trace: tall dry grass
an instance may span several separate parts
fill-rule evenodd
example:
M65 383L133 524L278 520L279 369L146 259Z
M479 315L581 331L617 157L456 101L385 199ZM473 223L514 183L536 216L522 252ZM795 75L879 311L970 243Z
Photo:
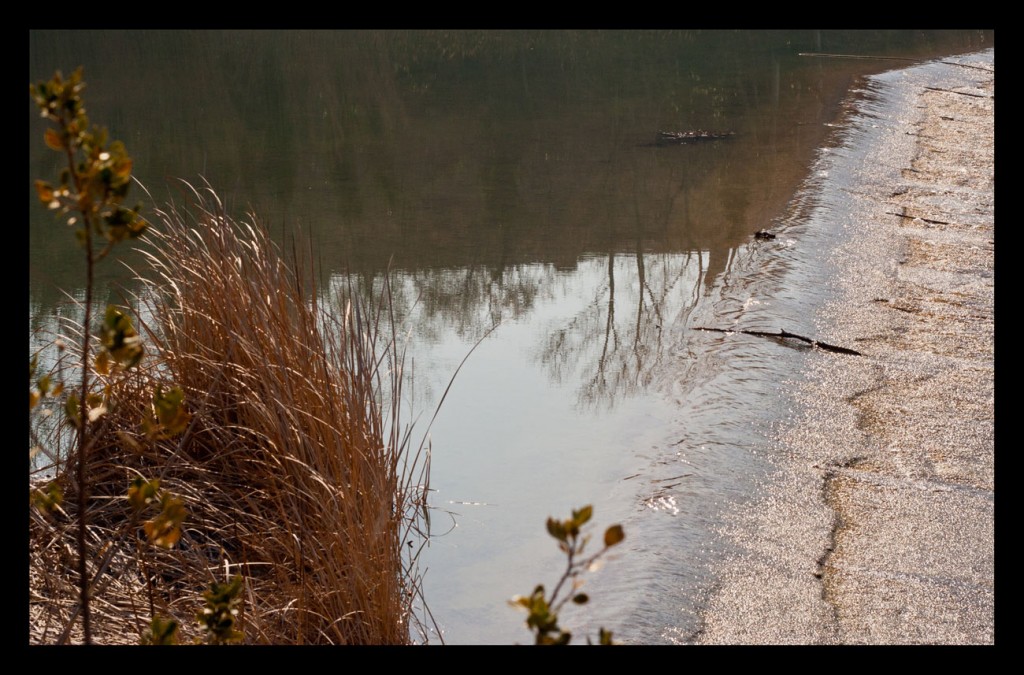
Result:
M148 367L116 382L118 406L101 422L92 455L91 513L97 641L135 641L153 613L176 616L189 634L204 586L237 573L246 577L246 596L240 624L248 642L286 644L407 644L424 614L416 564L429 470L427 452L412 445L400 415L402 366L385 297L372 309L350 301L338 308L321 307L309 266L294 258L289 266L259 224L229 219L211 192L201 197L189 209L164 211L152 236L148 290L143 296ZM68 545L73 513L48 519L33 515L30 622L33 640L53 641L74 613L73 579L60 572L74 561ZM181 544L170 552L143 545L123 502L128 483L136 475L161 479L163 487L184 498L189 514ZM142 439L138 425L157 382L183 387L193 420L184 434L153 446Z

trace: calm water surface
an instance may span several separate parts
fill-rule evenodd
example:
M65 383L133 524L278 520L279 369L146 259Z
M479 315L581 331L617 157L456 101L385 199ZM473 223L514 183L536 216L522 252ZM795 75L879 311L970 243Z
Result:
M451 378L471 349L430 431L433 536L422 561L427 601L446 643L509 643L530 638L507 598L556 581L561 561L543 521L590 502L599 526L622 522L628 537L617 557L587 583L594 605L564 621L585 631L605 624L627 642L686 642L698 627L700 606L722 546L713 534L724 509L748 496L771 464L764 443L772 423L785 415L785 389L809 354L771 341L690 330L700 325L813 333L812 317L827 273L821 263L822 236L805 217L815 205L812 163L823 151L841 151L833 124L843 119L840 104L857 75L898 66L900 62L800 57L802 51L926 58L992 46L991 33L963 32L156 32L34 33L30 34L30 81L84 64L90 116L125 142L156 205L182 197L176 178L209 182L236 216L255 211L281 241L296 231L311 247L328 294L357 277L371 287L391 265L397 313L409 338L410 402L421 414L421 436ZM61 290L77 297L83 270L71 237L59 236L30 189L30 334L66 308ZM654 144L659 130L732 132L727 139L667 147ZM40 141L30 143L30 178L54 176L57 166ZM129 275L114 264L103 266L104 283L126 283ZM773 242L752 240L762 227L779 233ZM41 139L43 125L30 110L31 137Z

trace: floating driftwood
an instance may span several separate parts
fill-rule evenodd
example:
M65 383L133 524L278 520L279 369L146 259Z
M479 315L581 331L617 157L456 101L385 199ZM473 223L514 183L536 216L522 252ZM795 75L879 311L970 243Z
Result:
M818 341L782 330L778 332L755 331L751 330L728 329L708 327L694 327L698 330L728 333L741 333L754 336L778 338L792 338L809 344L814 347L827 351L838 353L853 355L863 355L855 350Z
M721 140L734 136L736 132L723 132L700 130L689 130L687 131L659 131L653 143L643 144L648 147L662 147L695 143L705 141Z

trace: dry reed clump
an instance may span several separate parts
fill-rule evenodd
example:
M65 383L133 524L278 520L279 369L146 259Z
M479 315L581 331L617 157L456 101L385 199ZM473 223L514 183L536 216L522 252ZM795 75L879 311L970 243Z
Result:
M401 365L387 320L350 302L336 319L322 308L304 275L286 265L261 227L228 219L219 204L200 204L189 211L164 213L149 262L153 272L143 303L150 315L143 325L152 366L117 381L117 408L102 421L90 459L90 520L98 642L136 641L153 613L176 617L187 631L193 631L202 591L210 582L241 573L247 582L240 626L248 642L286 644L408 644L422 607L415 555L429 469L425 453L411 445L400 423ZM76 603L73 570L73 514L47 519L33 516L30 624L43 642L66 624ZM144 544L123 500L129 481L137 475L161 479L161 487L184 499L188 514L181 543L169 552ZM193 419L184 435L147 445L138 430L156 382L182 387Z

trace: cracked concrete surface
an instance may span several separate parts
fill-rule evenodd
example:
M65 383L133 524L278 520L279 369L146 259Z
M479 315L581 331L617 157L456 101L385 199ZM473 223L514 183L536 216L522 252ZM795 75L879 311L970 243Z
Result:
M955 59L876 76L887 103L870 146L857 160L858 186L842 224L850 234L832 255L841 274L836 297L824 307L817 323L821 339L857 347L865 356L822 355L815 358L796 398L801 410L774 439L782 460L759 500L738 512L725 532L743 552L731 562L711 597L697 641L708 644L994 644L994 50Z

